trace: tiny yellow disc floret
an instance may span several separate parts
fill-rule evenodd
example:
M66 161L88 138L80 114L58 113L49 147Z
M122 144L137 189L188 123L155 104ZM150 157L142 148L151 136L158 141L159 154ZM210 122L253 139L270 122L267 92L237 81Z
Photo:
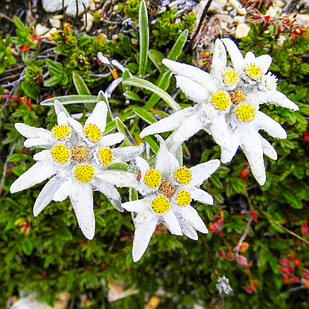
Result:
M154 169L149 169L145 174L144 179L144 183L149 187L153 189L158 187L160 184L162 178L160 172Z
M192 176L190 170L186 167L180 167L176 169L173 175L174 175L175 180L182 185L186 185L189 184L192 178Z
M85 136L87 136L92 142L96 142L100 141L102 137L102 133L100 129L99 129L97 125L93 124L89 124L84 126L84 132Z
M54 137L59 140L63 139L69 135L71 131L69 126L67 125L57 125L53 127L51 131Z
M167 198L162 195L160 195L153 200L151 204L153 211L159 214L162 214L166 212L170 207L170 203Z
M102 145L98 151L98 156L99 160L102 165L107 166L111 163L113 159L112 150L110 148L104 147Z
M227 92L220 90L218 90L211 95L211 104L215 106L218 110L224 111L225 110L229 107L231 103L229 94Z
M179 190L175 199L179 206L185 206L190 204L191 200L191 196L189 192L185 190Z
M57 144L52 148L50 152L55 162L62 164L66 163L69 161L70 157L70 151L65 145L61 144Z
M226 68L223 72L222 74L224 82L226 86L230 86L235 85L238 81L238 75L236 71L234 69L230 68Z
M74 177L80 182L85 183L89 183L94 176L94 171L93 167L89 164L83 164L81 165L77 165L74 171Z
M261 82L262 81L263 73L261 68L254 63L250 63L244 67L244 70L247 76L253 80L257 82Z
M239 105L238 105L235 112L237 119L243 122L249 122L253 120L255 116L256 112L256 110L251 104L243 103Z
M82 145L78 145L78 146L73 147L71 151L71 155L73 160L80 162L85 162L89 157L89 152L88 148Z

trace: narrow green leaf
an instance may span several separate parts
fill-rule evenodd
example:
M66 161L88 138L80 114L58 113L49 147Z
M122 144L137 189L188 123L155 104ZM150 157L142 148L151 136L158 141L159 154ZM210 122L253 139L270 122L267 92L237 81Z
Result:
M126 79L130 78L130 73L128 69L125 69L122 76L122 81L126 80ZM123 91L124 93L128 91L130 91L130 86L122 84Z
M143 138L145 139L144 140L150 147L155 153L157 153L159 149L159 146L155 139L154 140L151 136L147 136Z
M162 61L164 57L164 55L160 52L156 50L151 49L150 51L149 49L149 57L150 59L159 71L160 73L164 67L165 69L165 67L162 63Z
M33 247L33 243L31 241L28 237L25 237L21 239L21 247L23 251L26 255L30 255L32 253Z
M64 104L77 104L84 103L82 104L89 103L97 103L97 98L96 96L88 95L71 95L69 96L65 96L55 97L50 99L44 100L45 101L41 102L41 105L54 105L54 101L57 100L61 103Z
M102 90L100 90L97 97L97 102L104 101L106 103L108 110L107 118L107 122L112 121L114 119L113 116L110 106L109 102L105 94Z
M87 86L81 76L76 73L73 73L73 80L76 90L79 95L91 95L91 94Z
M139 95L131 91L127 91L122 94L126 97L124 98L135 101L139 101L141 102L143 101Z
M139 77L143 77L145 73L147 61L148 52L149 44L149 36L148 21L147 8L144 0L142 0L141 3L139 11L139 27L140 47L140 55L139 68L138 75Z
M151 124L157 121L155 117L149 112L144 108L142 108L138 106L130 106L133 111L140 117L145 121L150 124Z
M159 96L175 111L182 109L180 107L169 94L150 82L139 78L130 78L123 82L123 84L126 84L146 89L151 91L155 93Z
M291 206L297 209L301 209L302 208L302 204L296 196L290 191L284 190L282 193L284 198L288 201Z
M168 71L163 74L162 79L161 77L157 86L161 89L165 91L168 87L170 83L170 80L172 73L171 71ZM144 107L147 111L148 110L151 108L159 101L160 97L156 94L152 94L152 95L145 105Z
M45 62L48 67L49 71L50 71L51 75L60 75L60 77L63 73L63 65L61 63L53 61L49 59L45 59Z
M189 32L188 29L185 29L180 35L173 46L167 58L171 60L175 60L176 61L180 55L185 44L186 43Z
M129 146L132 146L136 145L136 144L128 129L125 125L121 120L121 119L117 117L116 120L116 125L119 131L125 135L124 143Z

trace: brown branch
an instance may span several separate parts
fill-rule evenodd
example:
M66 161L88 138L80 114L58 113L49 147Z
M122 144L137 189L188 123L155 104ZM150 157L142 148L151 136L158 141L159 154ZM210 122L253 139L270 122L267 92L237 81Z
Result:
M236 251L236 255L238 255L239 250L249 231L251 224L252 220L252 216L251 216L248 221L246 229L244 233L240 239L237 245L234 249Z

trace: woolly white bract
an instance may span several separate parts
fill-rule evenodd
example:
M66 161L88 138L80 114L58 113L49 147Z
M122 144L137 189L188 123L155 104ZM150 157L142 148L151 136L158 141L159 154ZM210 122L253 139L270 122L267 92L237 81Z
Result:
M143 199L124 203L121 205L127 210L138 214L134 219L135 228L135 232L133 244L133 261L138 261L144 253L156 228L157 224L163 223L169 229L172 234L179 235L184 234L190 238L196 240L198 238L196 230L203 233L209 233L205 225L195 209L190 204L192 199L205 204L213 204L213 198L206 192L198 188L210 175L216 171L220 164L220 160L212 160L208 162L197 165L191 168L180 167L178 161L174 155L168 151L166 144L159 136L160 148L157 154L154 168L151 168L145 159L139 157L135 159L136 164L140 170L140 176L130 185L140 192L144 197Z
M173 152L186 140L202 129L212 135L215 141L221 148L221 159L223 163L230 162L240 145L247 158L254 176L261 186L266 182L266 175L263 156L264 154L273 159L277 159L277 153L270 143L257 132L262 129L275 138L281 139L286 138L286 132L277 122L259 110L259 104L270 103L294 110L299 108L283 94L276 90L277 82L276 77L267 71L271 63L271 57L267 55L256 57L250 51L244 58L235 43L229 39L216 40L212 66L210 74L194 66L166 59L162 61L176 76L177 86L191 99L198 104L179 111L145 128L141 133L141 137L162 132L174 131L167 140L168 149ZM226 48L231 58L234 67L227 67Z
M115 186L125 186L137 177L132 173L107 170L108 166L114 163L130 161L143 151L143 146L115 148L110 147L124 140L123 133L115 133L103 136L106 124L107 108L106 103L102 101L98 102L92 113L86 121L84 127L77 121L70 117L66 110L57 100L54 104L57 116L58 124L50 131L40 128L36 128L20 123L15 124L16 129L27 138L24 143L24 147L41 147L46 149L34 155L35 164L12 184L10 189L12 193L27 189L53 176L42 189L35 203L33 211L36 217L51 201L62 201L69 196L80 227L84 235L89 239L94 238L95 224L92 190L98 190L104 194L118 210L122 210L120 196ZM103 178L105 172L109 174L108 179Z

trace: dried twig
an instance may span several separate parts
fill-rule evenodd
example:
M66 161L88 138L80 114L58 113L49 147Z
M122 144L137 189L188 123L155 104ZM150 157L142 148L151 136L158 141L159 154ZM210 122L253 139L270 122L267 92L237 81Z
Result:
M234 249L236 251L236 255L238 255L239 250L249 231L251 224L252 220L252 216L251 216L248 221L246 229L244 233L240 239L237 245Z

